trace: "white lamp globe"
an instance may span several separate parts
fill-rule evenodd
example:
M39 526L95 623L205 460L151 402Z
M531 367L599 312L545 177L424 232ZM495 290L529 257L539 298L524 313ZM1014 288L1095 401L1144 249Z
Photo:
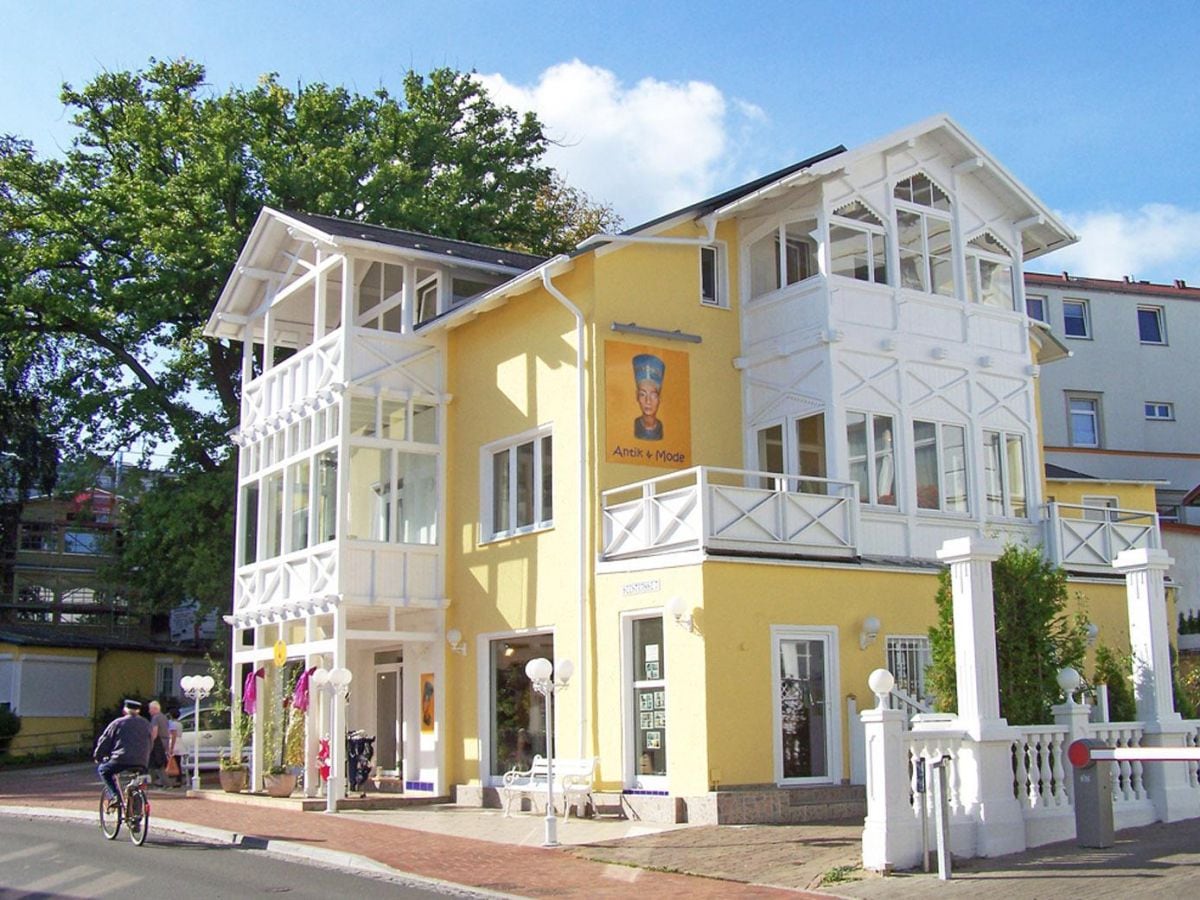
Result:
M456 628L452 628L446 632L446 638L448 643L452 645L456 645L462 640L462 633Z
M207 675L199 677L200 687L205 691L211 691L215 683L214 677Z
M1064 693L1068 695L1072 694L1080 686L1082 679L1079 673L1073 667L1066 667L1058 671L1056 678L1057 683Z
M553 669L551 662L547 659L543 657L538 657L530 660L526 665L525 670L526 675L532 682L544 682L550 679Z
M317 667L310 676L310 683L318 688L327 684L330 679L330 674L329 670L322 667Z
M574 670L574 663L569 659L562 659L557 662L556 667L556 673L561 682L565 683L569 681L573 674Z
M349 669L343 668L335 668L330 674L330 680L335 686L340 688L348 686L353 678L352 673Z
M185 693L191 691L196 677L191 675L186 675L181 678L180 684Z
M868 679L868 685L872 692L878 697L883 697L889 694L895 685L895 679L891 672L883 668L879 668L871 672Z

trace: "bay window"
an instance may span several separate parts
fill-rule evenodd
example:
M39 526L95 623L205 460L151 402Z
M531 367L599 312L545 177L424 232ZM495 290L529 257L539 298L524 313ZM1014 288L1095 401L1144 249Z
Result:
M995 431L984 431L984 466L987 515L994 516L1025 518L1027 514L1026 470L1023 437L1017 434Z
M898 202L896 213L901 286L918 291L954 297L955 291L949 197L923 174L918 173L895 185L894 197Z
M882 221L860 201L853 202L836 210L830 222L830 270L832 274L878 284L887 284L887 276L884 227Z
M750 247L750 264L751 298L765 295L785 286L801 282L820 273L817 261L818 244L813 235L818 227L815 216L783 224L756 240Z

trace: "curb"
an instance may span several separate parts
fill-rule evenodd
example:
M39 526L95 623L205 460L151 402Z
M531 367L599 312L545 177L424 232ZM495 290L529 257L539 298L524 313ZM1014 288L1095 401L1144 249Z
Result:
M153 824L168 831L286 857L294 860L318 863L368 874L389 876L404 881L440 889L462 896L497 898L501 900L525 900L519 895L498 892L399 870L365 856L346 851L330 850L292 841L276 840L168 819L154 819ZM95 825L96 813L76 809L23 806L0 806L0 816L23 816L31 818L65 819Z

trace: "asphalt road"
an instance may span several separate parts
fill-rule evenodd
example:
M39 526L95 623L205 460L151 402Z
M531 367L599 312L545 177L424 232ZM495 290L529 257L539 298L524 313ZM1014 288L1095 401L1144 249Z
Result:
M116 841L106 841L96 824L65 820L0 816L0 898L63 897L71 898L168 896L175 900L284 894L300 898L352 897L356 898L445 898L449 896L480 896L471 892L420 884L387 875L361 874L282 857L241 846L209 842L155 828L152 820L149 840L142 848L131 844L123 827Z

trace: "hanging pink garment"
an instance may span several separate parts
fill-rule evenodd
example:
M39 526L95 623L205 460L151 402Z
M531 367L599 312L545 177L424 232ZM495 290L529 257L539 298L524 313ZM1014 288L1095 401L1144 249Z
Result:
M242 702L242 706L243 712L247 715L254 715L256 711L257 699L257 678L265 678L265 667L261 667L257 670L247 675L244 686Z
M307 711L309 707L310 677L317 667L314 666L304 671L303 671L297 680L293 694L291 707L302 712Z

